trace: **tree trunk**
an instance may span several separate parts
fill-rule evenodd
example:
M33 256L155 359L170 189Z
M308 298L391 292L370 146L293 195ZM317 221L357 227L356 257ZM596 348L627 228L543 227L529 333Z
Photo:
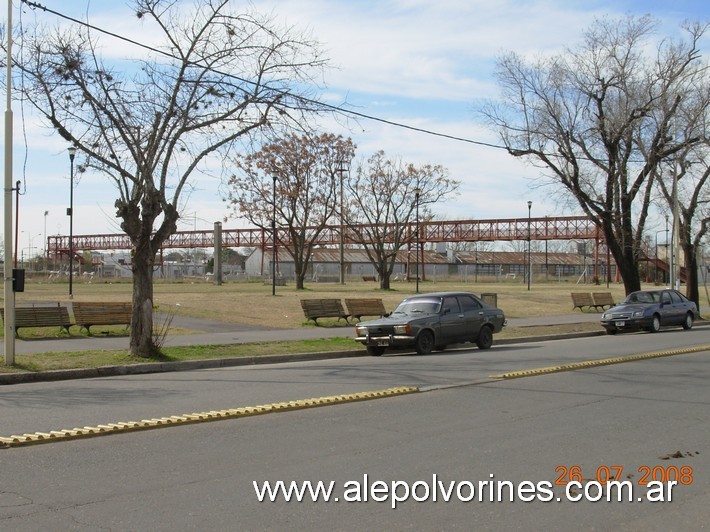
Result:
M625 293L628 294L641 289L641 279L638 262L634 261L632 255L631 257L627 256L633 253L625 253L619 258L615 257L615 260L625 287Z
M616 235L608 220L603 220L601 226L610 252L617 266L620 275L624 284L626 294L636 291L641 290L641 277L639 269L639 263L634 254L633 245L624 245L623 242L634 242L632 232L624 235Z
M386 271L383 272L378 270L379 275L380 279L380 289L385 290L390 290L390 280L391 276L390 272Z
M153 339L153 268L155 256L149 245L135 247L132 259L133 284L131 332L130 343L130 353L135 356L144 357L156 356L160 351Z
M294 253L290 256L293 258L293 263L294 275L296 279L296 290L302 290L305 288L304 281L306 277L307 263L302 259L301 255Z
M696 249L694 246L683 245L683 249L685 258L686 282L686 295L690 300L695 302L699 310L700 308L699 286L698 271L698 267Z
M294 253L292 257L294 260L294 270L296 285L296 290L303 290L305 277L307 273L307 261L302 260L300 256Z

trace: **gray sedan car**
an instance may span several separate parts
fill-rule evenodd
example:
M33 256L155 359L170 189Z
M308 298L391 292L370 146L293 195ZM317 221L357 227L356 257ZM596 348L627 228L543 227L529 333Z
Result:
M375 320L362 322L356 325L356 341L366 346L368 353L374 356L380 356L389 348L414 348L418 354L429 354L433 349L442 350L448 345L474 341L481 350L491 348L494 333L500 332L506 321L503 310L488 304L473 294L464 292L438 292L412 296L404 299L389 316Z
M652 332L658 332L662 326L680 326L684 329L691 329L694 322L699 316L696 304L674 289L662 289L660 290L649 290L632 292L619 304L602 313L601 323L607 333L613 335L620 331L633 331L646 330Z

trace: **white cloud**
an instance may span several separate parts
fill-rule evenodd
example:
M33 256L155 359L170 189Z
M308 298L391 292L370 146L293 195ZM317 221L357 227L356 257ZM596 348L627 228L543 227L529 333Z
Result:
M324 45L335 69L327 71L325 101L337 104L347 101L356 111L432 131L496 144L491 132L477 125L471 110L476 99L495 96L497 90L491 78L495 57L507 49L529 55L555 53L577 42L594 18L602 15L643 14L650 10L664 21L664 28L673 28L682 18L701 19L710 15L706 2L675 1L672 13L634 0L505 0L499 1L461 0L254 0L254 6L287 24L303 28ZM506 218L527 216L527 200L533 200L533 217L560 212L546 193L528 186L539 171L508 155L505 151L424 134L365 119L354 122L330 117L323 119L323 129L352 137L364 157L381 148L389 155L417 163L441 164L449 169L451 177L462 181L461 195L440 208L438 213L449 218ZM65 142L28 118L26 133L28 141L28 165L24 165L23 134L18 125L20 113L15 107L15 175L28 183L28 193L21 198L20 227L27 235L44 233L44 210L48 210L47 232L67 232L68 178L69 166ZM44 5L81 19L88 9L90 23L153 46L157 33L138 21L123 2L47 0ZM77 234L119 232L117 222L113 218L116 193L109 179L86 175L76 189L75 230ZM199 177L195 183L196 190L188 197L181 229L208 229L227 214L214 180ZM104 55L121 58L141 52L125 43L102 37ZM237 221L228 221L224 227L237 227ZM25 9L24 17L36 16L31 10ZM50 22L54 17L36 12Z

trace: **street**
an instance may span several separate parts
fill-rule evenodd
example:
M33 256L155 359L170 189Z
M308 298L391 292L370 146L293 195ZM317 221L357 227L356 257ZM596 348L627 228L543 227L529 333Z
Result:
M261 404L408 385L420 387L418 394L251 417L1 450L0 527L4 530L205 530L272 530L295 529L331 530L434 529L560 529L631 530L698 529L707 522L710 425L707 351L507 380L491 378L494 374L582 361L710 344L710 329L700 327L690 331L670 330L655 334L638 334L500 346L487 351L459 350L423 357L408 355L323 361L0 387L1 436ZM434 477L446 483L477 483L481 481L550 482L556 496L551 500L514 501L406 500L393 507L393 500L345 502L343 487L355 481L364 484L371 482L419 484L420 492ZM577 470L586 484L613 466L642 494L641 478L653 471L668 474L683 470L687 475L675 489L671 502L572 502L565 499L563 481L573 480ZM340 502L258 502L254 482L333 481Z

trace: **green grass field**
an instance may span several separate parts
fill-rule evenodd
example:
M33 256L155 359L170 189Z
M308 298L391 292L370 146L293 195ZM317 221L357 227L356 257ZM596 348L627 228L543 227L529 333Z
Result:
M227 282L219 286L200 280L177 282L157 282L154 287L156 310L163 313L210 319L224 322L287 328L314 327L313 323L305 320L300 305L301 298L319 298L374 297L383 299L386 309L391 310L405 297L415 293L415 283L394 283L391 291L382 291L372 282L349 282L344 285L332 283L310 283L301 291L295 290L293 283L277 287L275 297L271 292L271 285L260 282ZM533 283L530 290L522 282L484 283L420 282L420 292L459 290L477 293L496 293L499 308L504 310L508 318L514 318L581 313L572 309L571 291L611 291L616 301L624 297L623 285L581 285L566 282ZM282 342L164 349L161 360L187 360L254 355L358 349L358 345L348 338L325 340ZM134 358L124 351L91 351L75 353L46 353L31 355L17 354L14 367L0 366L0 372L37 371L145 362ZM132 289L131 282L102 282L84 283L79 281L73 284L73 301L130 301ZM32 279L26 283L25 292L16 294L16 305L52 301L68 302L68 284L44 282L40 279ZM590 323L544 327L506 328L498 337L518 337L542 334L599 330L599 324ZM54 329L20 329L21 338L67 335ZM97 328L100 334L127 335L124 327ZM322 319L319 326L332 327L352 327L334 319ZM77 327L72 327L69 335L86 335ZM201 331L171 330L175 334L188 334Z
M394 282L390 291L382 291L372 282L349 282L344 285L333 283L306 283L306 290L296 291L294 283L276 287L276 296L271 295L272 285L259 282L228 282L219 287L202 280L178 282L158 282L154 285L155 305L158 310L186 316L205 318L231 323L239 323L292 328L306 325L300 305L301 298L375 297L383 299L386 309L393 309L404 296L415 294L415 282ZM579 284L564 282L532 283L530 291L522 282L486 283L434 282L420 282L420 292L459 290L477 293L496 293L498 304L510 318L568 314L573 312L570 291L610 291L617 301L624 296L623 284L612 284L608 289L605 285ZM75 301L131 301L132 284L126 281L117 283L73 283L73 293ZM68 285L33 280L27 283L25 292L17 294L17 304L39 301L57 301L68 302Z

